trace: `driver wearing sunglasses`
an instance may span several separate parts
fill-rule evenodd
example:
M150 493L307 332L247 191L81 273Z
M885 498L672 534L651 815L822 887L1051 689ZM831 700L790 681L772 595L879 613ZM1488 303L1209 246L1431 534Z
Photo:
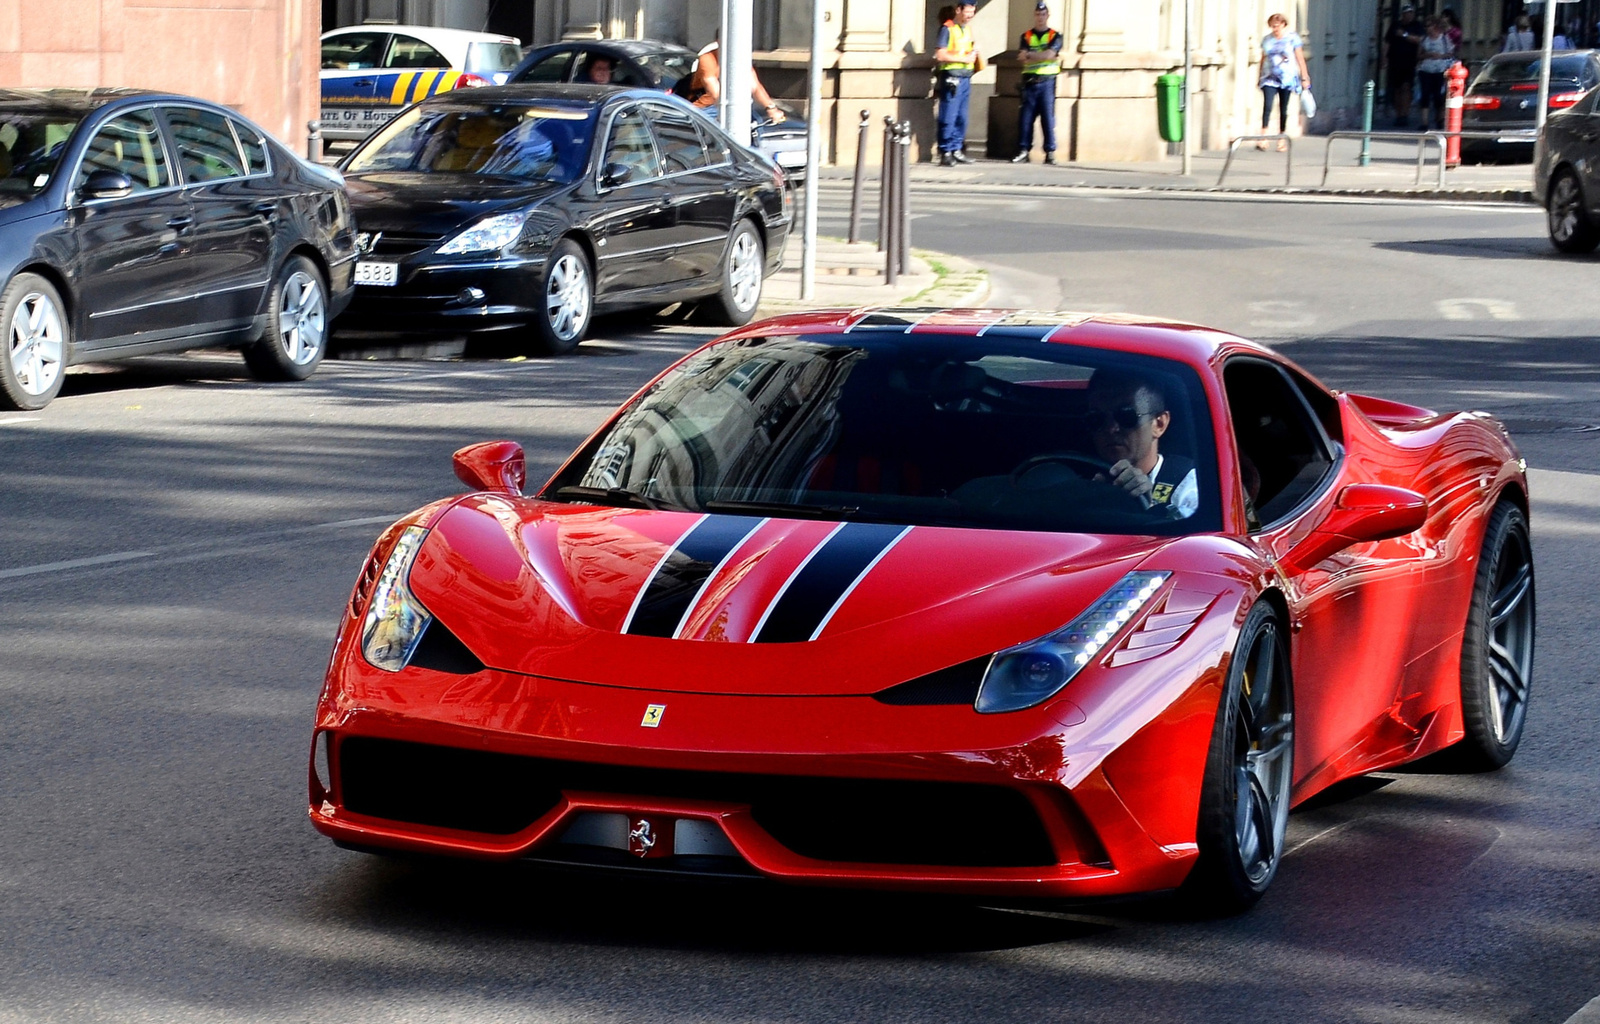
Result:
M1159 441L1173 421L1164 393L1154 384L1137 376L1112 370L1099 370L1092 376L1086 397L1090 432L1097 454L1111 465L1095 478L1120 486L1149 508L1164 511L1173 518L1188 518L1197 510L1199 499L1194 462L1176 455L1163 455L1159 450Z

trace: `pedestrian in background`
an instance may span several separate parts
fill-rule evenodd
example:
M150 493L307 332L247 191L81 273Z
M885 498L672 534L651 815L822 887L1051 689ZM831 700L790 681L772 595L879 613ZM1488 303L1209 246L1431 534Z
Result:
M712 42L700 50L690 73L690 85L685 98L714 121L719 120L720 94L720 30L717 30ZM785 121L785 115L761 83L753 63L750 70L752 100L763 109L767 118L775 123Z
M1459 17L1451 7L1446 7L1441 10L1440 15L1444 20L1446 25L1445 34L1450 40L1458 59L1460 59L1464 34L1463 26Z
M971 0L963 0L955 5L953 17L943 24L938 35L934 59L937 71L938 121L938 146L941 166L973 162L964 152L971 79L977 68L979 57L969 25L975 13L975 3Z
M1386 93L1395 114L1396 127L1408 127L1409 123L1422 28L1416 21L1414 7L1406 6L1401 9L1398 20L1391 26L1385 36Z
M1419 47L1421 58L1418 68L1422 130L1443 129L1445 100L1445 74L1456 61L1455 47L1446 33L1447 25L1442 17L1430 17L1427 22L1426 33Z
M1021 34L1018 56L1022 64L1019 136L1019 150L1012 163L1027 163L1032 146L1034 122L1040 120L1045 164L1054 164L1056 147L1055 118L1056 82L1060 71L1061 34L1048 26L1049 10L1045 0L1038 0L1035 6L1033 27Z
M1508 28L1502 52L1512 52L1532 50L1538 48L1530 17L1526 13L1518 16L1512 26Z
M1266 133L1275 100L1279 109L1279 135L1286 133L1291 98L1310 85L1309 73L1305 62L1302 41L1298 34L1288 30L1288 20L1282 13L1274 13L1268 19L1269 32L1263 39L1259 85L1263 94L1262 133ZM1277 148L1281 151L1287 148L1287 141L1280 138ZM1258 141L1257 149L1266 149L1266 141Z

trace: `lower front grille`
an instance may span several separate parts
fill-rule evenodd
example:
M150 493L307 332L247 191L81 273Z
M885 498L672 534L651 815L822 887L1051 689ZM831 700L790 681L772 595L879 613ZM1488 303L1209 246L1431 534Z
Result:
M701 799L750 805L755 821L785 847L803 856L827 861L977 867L1045 866L1055 863L1053 848L1030 802L1022 793L1005 787L962 783L782 776L640 768L523 757L352 736L338 745L341 802L352 812L397 821L499 835L521 831L558 804L563 789L630 796Z

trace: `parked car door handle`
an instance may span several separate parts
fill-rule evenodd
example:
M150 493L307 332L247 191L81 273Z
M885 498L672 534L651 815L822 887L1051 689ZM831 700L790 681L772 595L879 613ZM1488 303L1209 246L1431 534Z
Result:
M192 224L193 220L192 216L176 216L169 219L166 223L167 226L178 230L182 230L188 227Z
M278 204L277 200L264 200L266 201L257 202L253 207L254 212L264 215L270 215L277 210Z

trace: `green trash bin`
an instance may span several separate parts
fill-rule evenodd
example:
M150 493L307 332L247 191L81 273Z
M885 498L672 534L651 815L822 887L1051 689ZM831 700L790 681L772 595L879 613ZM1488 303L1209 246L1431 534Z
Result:
M1165 142L1181 142L1184 137L1184 113L1181 109L1184 75L1175 73L1169 73L1158 76L1156 85L1158 126L1160 137Z

